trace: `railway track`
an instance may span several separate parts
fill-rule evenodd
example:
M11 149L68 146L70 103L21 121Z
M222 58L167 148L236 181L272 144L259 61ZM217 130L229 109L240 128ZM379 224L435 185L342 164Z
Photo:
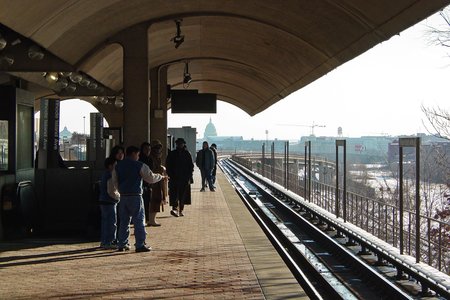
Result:
M382 255L377 257L368 251L371 247L361 242L358 238L347 232L337 224L333 224L302 206L300 202L293 199L278 190L271 185L259 179L246 169L228 159L220 160L220 166L248 208L269 238L309 297L313 299L426 299L449 299L450 295L442 288L430 282L410 277L413 271L399 268L391 263ZM404 284L400 285L398 277L407 275Z

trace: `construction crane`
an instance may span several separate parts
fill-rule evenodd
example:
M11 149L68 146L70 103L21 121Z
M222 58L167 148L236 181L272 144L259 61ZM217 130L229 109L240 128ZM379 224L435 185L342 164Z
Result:
M326 127L326 125L323 125L315 124L313 121L312 125L296 124L278 124L276 125L283 126L287 126L304 127L309 127L311 131L310 135L313 136L314 136L314 128L317 127Z

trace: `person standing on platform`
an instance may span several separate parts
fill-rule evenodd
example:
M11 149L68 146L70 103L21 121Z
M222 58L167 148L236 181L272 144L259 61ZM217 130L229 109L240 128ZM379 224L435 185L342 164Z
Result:
M130 145L126 150L126 158L118 162L112 174L113 183L120 193L120 198L119 215L121 222L119 226L118 247L118 251L130 250L128 242L130 231L130 220L134 225L134 231L136 242L136 252L146 252L151 251L151 248L146 246L145 242L146 238L145 223L145 215L142 194L142 181L144 180L151 184L161 180L165 177L159 174L154 174L147 165L139 161L139 148Z
M101 178L99 192L100 192L99 199L101 214L101 242L100 247L103 249L115 249L118 247L113 243L116 241L117 217L117 204L120 199L120 195L112 183L112 172L117 162L111 157L105 159L104 165L106 169Z
M116 145L111 149L109 157L115 160L115 163L124 159L124 155L125 149L120 145ZM120 201L117 205L116 212L116 228L117 226L116 233L116 238L118 235L118 229L120 226L120 216L117 215L117 213L120 209ZM116 239L113 243L113 244L117 244L117 240Z
M214 158L214 166L212 172L212 182L215 188L216 177L217 165L217 145L214 143L212 143L210 148L213 152Z
M194 167L192 157L186 147L186 143L183 138L179 138L175 141L176 149L170 151L166 159L166 169L169 180L169 198L170 206L172 206L171 215L176 216L174 217L184 216L183 209L184 211L184 206L191 203L191 190L190 185L192 182Z
M210 149L207 141L203 141L202 149L197 152L196 163L197 167L200 169L201 173L202 187L200 192L204 192L207 184L209 185L210 191L215 191L214 185L212 181L212 172L214 165L214 155L211 149Z
M120 146L121 145L116 145L111 149L110 156L108 156L114 158L116 162L124 159L124 154L125 150L124 147Z
M152 168L152 161L150 157L151 147L150 148L150 143L146 142L143 142L140 147L139 160L140 161L147 165L151 170ZM146 222L150 221L149 220L149 214L148 216L151 193L151 185L144 181L143 184L143 195L145 218Z
M159 211L160 213L160 207L166 204L167 194L167 177L163 178L165 179L151 185L151 192L150 203L148 212L149 216L149 226L161 226L161 224L156 222L156 216ZM150 144L151 150L150 155L150 159L151 163L150 167L153 173L162 174L160 175L167 176L166 169L162 164L162 143L158 140L152 140Z

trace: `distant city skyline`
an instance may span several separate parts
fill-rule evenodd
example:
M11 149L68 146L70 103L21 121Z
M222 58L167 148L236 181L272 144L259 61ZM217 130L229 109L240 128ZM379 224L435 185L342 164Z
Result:
M420 105L442 108L449 111L448 80L450 76L450 58L446 48L429 44L426 37L427 25L439 26L443 21L440 16L435 15L410 28L337 68L326 75L268 108L255 116L251 117L238 108L226 102L217 101L217 114L176 114L168 113L168 127L190 126L197 129L197 136L201 138L211 117L219 136L242 136L246 139L266 139L266 130L268 139L280 139L297 140L310 134L312 125L321 125L314 128L315 136L338 136L338 128L342 127L343 137L353 137L373 135L413 135L426 132L422 122L425 118ZM61 131L66 125L70 131L83 132L83 116L86 116L85 127L88 134L89 122L89 112L96 112L95 108L87 103L63 101L61 107Z

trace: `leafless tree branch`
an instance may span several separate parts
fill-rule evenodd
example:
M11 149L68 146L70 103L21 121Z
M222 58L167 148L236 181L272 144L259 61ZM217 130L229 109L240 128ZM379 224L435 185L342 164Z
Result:
M428 132L433 135L437 137L445 139L450 140L450 113L442 108L440 107L426 107L422 105L421 109L425 115L427 123L423 121L423 124Z

